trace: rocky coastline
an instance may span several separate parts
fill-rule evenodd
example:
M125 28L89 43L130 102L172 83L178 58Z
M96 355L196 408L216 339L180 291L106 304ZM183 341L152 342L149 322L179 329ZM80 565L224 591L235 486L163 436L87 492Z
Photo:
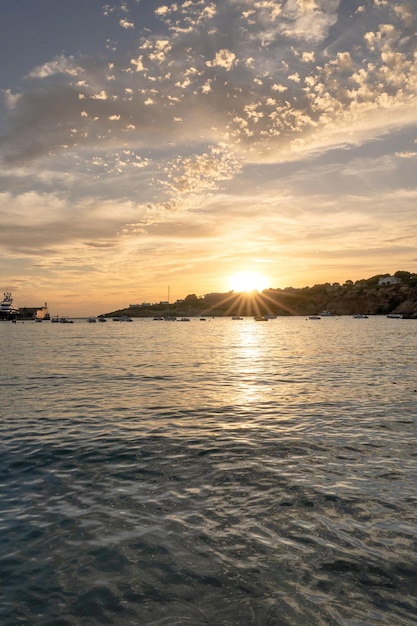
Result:
M320 314L324 310L336 315L353 315L357 314L380 315L397 314L409 319L417 319L417 275L406 272L397 272L404 275L399 284L377 284L382 275L354 282L348 281L343 284L335 283L326 283L298 289L290 287L282 289L267 289L261 292L243 293L212 293L201 297L191 294L182 300L171 304L163 303L147 305L132 305L103 315L107 317L126 315L133 317L148 317L169 315L182 316L224 316L265 314L269 313L279 316Z

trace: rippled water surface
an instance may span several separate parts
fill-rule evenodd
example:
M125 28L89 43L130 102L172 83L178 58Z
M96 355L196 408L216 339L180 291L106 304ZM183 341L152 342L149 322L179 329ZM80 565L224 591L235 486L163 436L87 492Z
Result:
M1 358L0 623L4 626L23 624L52 626L109 624L154 626L415 625L417 621L416 502L417 322L411 320L331 318L311 322L300 317L271 320L267 323L221 319L185 323L136 320L132 323L87 324L83 319L71 324L0 323Z

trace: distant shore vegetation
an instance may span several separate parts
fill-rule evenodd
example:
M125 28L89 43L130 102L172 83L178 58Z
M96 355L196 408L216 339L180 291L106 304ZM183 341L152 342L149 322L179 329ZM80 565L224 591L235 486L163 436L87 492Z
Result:
M171 303L167 302L131 304L124 308L102 315L109 317L126 314L132 317L147 317L169 315L186 316L232 316L237 315L246 316L272 314L279 316L302 315L313 315L325 310L335 315L352 315L360 313L371 315L382 315L396 312L406 317L417 318L417 274L406 271L398 271L393 274L378 274L369 278L353 281L348 279L342 284L337 282L318 284L301 288L290 287L239 293L232 291L225 293L211 293L201 296L190 294L183 299Z

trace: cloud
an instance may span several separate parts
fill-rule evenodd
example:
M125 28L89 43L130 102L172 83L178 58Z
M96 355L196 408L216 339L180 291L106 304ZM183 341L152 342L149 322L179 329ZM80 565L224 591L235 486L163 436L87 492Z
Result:
M124 29L131 29L135 27L134 23L126 19L122 18L119 22L120 26Z
M321 42L326 38L330 29L337 21L337 11L340 4L339 0L329 0L323 4L312 0L287 0L280 2L274 0L244 1L236 0L233 4L241 8L241 19L250 32L251 37L264 45L269 45L275 42L280 36L297 41Z
M284 22L280 27L280 32L291 38L313 42L318 42L323 41L328 34L329 30L337 21L337 11L340 3L339 0L330 0L325 3L320 3L313 0L288 0L284 5Z
M232 154L221 148L210 147L208 151L202 154L185 157L180 157L164 166L164 170L167 175L167 179L164 186L177 196L179 192L182 196L190 194L197 195L217 188L219 182L232 179L236 174L240 172L242 166L238 159Z
M395 155L396 157L404 159L408 159L413 158L417 156L417 152L413 151L408 151L404 152L396 152Z
M231 0L222 4L201 0L160 5L153 14L159 25L152 33L144 29L136 36L126 3L108 6L104 10L130 42L105 51L108 56L59 55L31 70L15 94L10 88L2 92L8 107L7 131L0 137L1 180L10 193L4 197L3 212L8 215L7 229L0 235L2 247L23 252L28 246L21 223L29 223L34 235L29 247L34 255L39 250L98 241L97 250L129 237L164 231L165 219L172 227L174 212L189 235L199 232L198 224L185 220L202 201L209 212L217 200L228 215L244 215L242 229L248 234L258 212L269 206L261 190L248 192L248 201L236 200L231 191L234 183L243 189L247 170L258 166L277 183L268 166L282 167L307 157L325 155L339 147L360 146L388 135L395 129L416 125L417 61L413 44L414 23L412 9L393 9L389 3L373 3L347 17L339 1L289 0ZM289 197L281 187L274 211L288 219L299 210L295 182L288 177ZM411 148L391 151L403 165L416 155ZM289 223L267 227L268 211L257 220L275 235ZM328 210L319 206L324 197L317 192L313 202L317 213ZM342 186L352 174L345 170L343 179L332 173ZM227 232L234 230L233 221L220 221ZM210 233L215 232L214 222L205 223ZM259 187L268 186L259 173ZM310 178L304 172L299 187ZM355 172L355 188L362 182ZM368 171L367 184L371 185L372 177ZM26 195L35 188L35 196Z
M251 161L280 161L338 143L341 130L349 129L353 143L404 122L413 123L417 88L416 63L403 12L393 12L392 21L364 31L363 37L352 50L323 48L323 42L338 19L339 1L331 0L324 5L313 1L233 0L220 6L204 1L160 6L155 12L170 34L140 35L137 49L116 55L107 61L60 56L32 71L30 76L44 82L41 89L29 88L14 96L8 91L7 97L16 114L11 120L11 132L0 140L3 163L8 164L80 145L122 145L126 142L143 150L160 150L162 146L196 145L196 155L214 142L228 144L230 150ZM362 15L350 18L361 24ZM68 101L61 103L65 93Z
M217 67L227 69L225 70L230 71L237 62L237 59L235 54L229 50L223 49L217 52L214 59L206 62L207 67Z
M78 71L75 61L74 56L67 57L63 55L59 55L49 62L35 68L29 72L28 77L34 79L42 79L51 77L57 74L67 74L71 76L76 76Z
M18 102L22 96L22 94L20 93L12 93L11 89L7 89L2 91L4 98L5 103L7 109L12 110L16 107Z
M123 229L124 225L137 215L137 207L130 202L116 203L110 201L85 200L77 205L56 193L39 193L31 191L15 196L9 193L0 193L0 213L2 224L0 235L0 247L11 252L41 256L54 253L62 248L92 239L99 244L105 242L106 246L113 245L118 238L117 232ZM27 237L30 230L30 238Z

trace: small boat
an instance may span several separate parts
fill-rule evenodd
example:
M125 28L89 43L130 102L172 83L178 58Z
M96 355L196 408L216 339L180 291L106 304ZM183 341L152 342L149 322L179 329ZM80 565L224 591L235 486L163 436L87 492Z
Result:
M119 319L120 322L130 322L134 321L130 317L126 315L121 315Z
M200 317L200 321L206 321L206 318L204 317Z
M232 316L232 320L243 320L243 317L236 315L237 316Z
M107 321L105 317L103 316L98 316L98 318L97 318L99 322L105 322Z
M352 316L354 317L352 318L359 319L368 319L368 315L364 314L356 314Z
M322 318L318 315L312 315L308 317L308 320L319 320Z
M190 322L190 318L186 317L182 317L177 321L184 322Z
M96 321L97 321L95 317L89 317L87 320L88 323L96 323Z
M403 315L402 314L390 313L389 315L388 313L386 317L392 319L403 319Z
M263 315L257 314L259 315L255 315L253 319L256 321L268 321L268 317L267 317Z
M70 318L65 317L61 317L60 319L59 317L59 322L64 324L68 324L68 323L72 324L73 322L73 320L68 319Z
M57 315L55 316L53 316L50 321L52 322L50 323L59 323L60 319L59 321L59 316Z
M164 317L162 316L154 316L153 319L155 321L163 321L164 319Z

